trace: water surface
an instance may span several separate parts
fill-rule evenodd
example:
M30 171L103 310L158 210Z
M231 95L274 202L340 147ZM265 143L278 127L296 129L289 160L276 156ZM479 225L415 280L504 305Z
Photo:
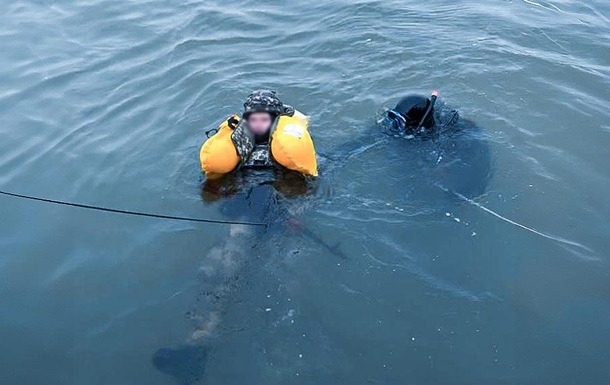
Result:
M225 203L203 201L197 153L207 131L238 109L248 92L262 86L277 89L283 99L311 116L311 129L321 157L321 191L300 201L306 208L299 218L317 238L279 226L243 246L249 261L239 273L242 281L230 294L201 384L314 384L606 384L609 377L610 315L609 252L610 178L610 5L602 0L506 1L488 2L440 0L429 2L331 0L321 3L286 1L16 1L0 0L0 187L5 190L112 207L222 219L232 216ZM199 271L213 247L226 245L230 228L112 215L0 197L0 382L8 384L173 384L175 379L154 369L151 359L157 349L182 345L194 327L186 314L198 309L197 297L207 287ZM446 103L482 128L476 139L490 150L491 172L484 194L467 201L439 188L434 145L382 136L375 124L377 114L409 91L427 93L437 87ZM349 158L341 149L351 142L362 151ZM319 242L338 246L343 259Z

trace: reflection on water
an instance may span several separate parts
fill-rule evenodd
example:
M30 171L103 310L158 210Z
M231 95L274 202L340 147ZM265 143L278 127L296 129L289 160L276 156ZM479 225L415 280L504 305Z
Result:
M100 214L0 197L0 341L0 384L173 384L177 378L212 384L408 383L512 384L605 383L610 373L604 359L609 340L607 266L610 202L607 198L610 120L608 44L610 6L604 1L424 2L331 0L323 3L233 1L61 2L0 0L0 185L7 190L105 206L217 219L261 218L272 226L243 233L233 228ZM207 131L241 108L242 96L259 87L278 89L280 96L311 117L311 131L320 155L321 177L314 185L293 181L242 187L238 178L203 188L197 153ZM380 133L376 114L411 92L426 94L438 88L447 105L460 111L459 127L427 140L398 138ZM221 293L216 304L204 293ZM209 334L209 344L192 341Z

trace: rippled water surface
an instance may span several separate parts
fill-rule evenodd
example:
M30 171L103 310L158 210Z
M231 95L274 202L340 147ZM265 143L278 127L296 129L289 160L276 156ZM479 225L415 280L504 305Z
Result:
M607 384L610 377L610 199L610 6L606 0L420 1L143 1L0 1L0 189L58 199L141 211L220 219L273 220L269 229L252 229L243 237L237 228L140 218L82 210L0 196L0 384L176 384L319 384ZM308 114L321 165L320 187L314 195L286 202L264 189L263 194L217 201L202 199L198 152L205 134L231 113L238 112L248 91L262 87L278 89L283 100ZM478 126L458 141L450 135L436 142L385 137L375 123L380 111L411 91L426 93L438 88L445 103ZM219 277L233 282L221 300L218 327L205 344L205 367L180 369L173 376L153 366L153 355L161 348L177 349L187 343L205 306L200 301L214 280L201 272L217 256L216 249L236 254L235 270ZM300 226L285 225L286 210L297 215ZM459 186L483 186L474 194L460 194ZM471 144L487 155L472 157Z

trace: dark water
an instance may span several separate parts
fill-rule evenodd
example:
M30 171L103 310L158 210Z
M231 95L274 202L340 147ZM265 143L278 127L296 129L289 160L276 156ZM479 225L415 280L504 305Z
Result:
M222 318L210 345L200 383L219 384L607 384L610 377L609 191L610 187L610 7L606 1L445 1L420 2L335 0L321 3L232 1L0 1L0 187L7 190L112 207L222 219L236 216L229 201L203 201L197 153L206 131L237 110L248 91L263 86L278 89L283 99L311 116L312 132L320 154L322 186L315 195L295 200L290 208L310 233L278 224L237 241L228 228L103 214L0 197L0 384L173 384L176 379L152 367L152 356L159 348L180 348L193 332L192 311L206 311L197 298L210 287L199 271L209 260L212 249L229 247L243 257L233 275L239 279L221 303ZM409 91L427 92L438 87L445 102L482 129L455 148L447 138L439 144L382 137L374 122L379 111ZM484 194L473 198L450 191L478 182L482 158L490 160ZM269 216L256 202L242 200L246 217ZM489 157L462 157L472 146L489 148ZM273 218L286 217L282 202L271 202ZM342 150L355 143L355 153Z

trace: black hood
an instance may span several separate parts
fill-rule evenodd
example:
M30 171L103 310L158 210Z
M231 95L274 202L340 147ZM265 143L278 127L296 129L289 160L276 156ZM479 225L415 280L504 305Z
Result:
M400 100L394 109L394 111L400 114L406 121L406 126L409 127L414 128L418 126L425 114L428 107L431 102L428 98L420 95L413 94L406 96ZM433 127L435 123L434 118L434 108L432 110L423 123L423 127L428 128Z

